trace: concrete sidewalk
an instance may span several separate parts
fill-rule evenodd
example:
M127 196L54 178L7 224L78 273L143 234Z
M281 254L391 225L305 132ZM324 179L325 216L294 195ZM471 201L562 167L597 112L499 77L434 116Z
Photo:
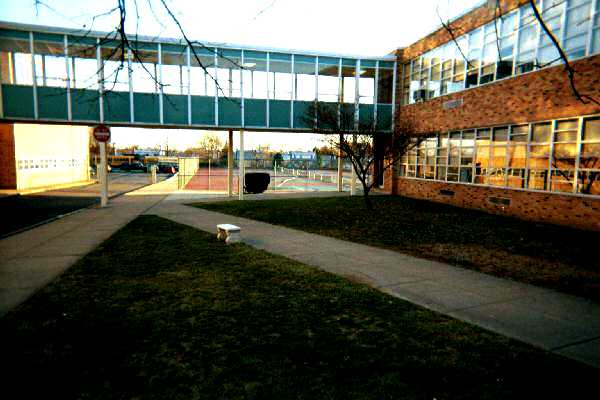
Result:
M209 232L215 232L217 223L231 223L242 227L242 239L246 244L308 264L330 272L364 282L387 293L433 310L580 361L600 368L600 304L580 298L537 287L503 279L433 261L408 256L400 253L308 233L283 227L195 208L181 204L183 199L174 193L144 213L159 216Z
M39 289L47 284L129 222L164 198L169 193L176 189L176 179L148 186L111 200L108 207L104 208L97 207L86 209L49 223L0 240L0 317L9 310L24 301Z

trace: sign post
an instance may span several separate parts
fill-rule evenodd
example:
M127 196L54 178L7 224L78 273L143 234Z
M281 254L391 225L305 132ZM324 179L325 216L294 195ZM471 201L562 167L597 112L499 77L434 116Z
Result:
M110 130L107 126L103 125L99 125L94 128L93 133L95 140L99 143L100 153L100 157L101 161L99 170L97 170L101 189L100 192L101 207L106 207L108 203L108 187L107 164L106 144L110 139Z

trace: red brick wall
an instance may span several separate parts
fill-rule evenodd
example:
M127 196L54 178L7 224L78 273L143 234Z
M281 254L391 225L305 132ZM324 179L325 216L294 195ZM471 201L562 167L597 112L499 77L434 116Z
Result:
M590 101L585 104L577 99L572 93L563 66L556 66L484 85L448 95L438 97L424 102L402 106L397 118L409 119L418 132L445 131L466 128L484 127L492 125L529 122L550 119L600 113L600 105ZM574 62L573 66L576 71L575 83L580 92L600 100L600 54ZM463 100L462 106L447 110L443 110L443 104L449 100Z
M481 210L495 214L514 216L525 220L540 221L584 229L600 231L600 199L587 198L580 196L574 196L497 188L493 188L461 184L401 178L397 178L394 182L399 195L420 199L425 199L437 202L450 204L461 207ZM489 197L497 197L510 199L510 205L504 206L490 202ZM453 196L441 194L439 190L447 190L455 192Z
M0 123L0 188L9 189L16 189L16 172L15 153L14 130L14 125L10 124Z

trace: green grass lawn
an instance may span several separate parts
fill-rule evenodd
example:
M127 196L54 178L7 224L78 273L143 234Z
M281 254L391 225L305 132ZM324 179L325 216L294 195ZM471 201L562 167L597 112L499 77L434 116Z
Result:
M577 398L579 394L596 387L596 370L396 299L368 287L241 244L226 246L210 235L151 215L136 219L37 294L0 320L4 393L15 393L15 398L208 399L263 398L284 399L374 398L439 399Z
M368 213L361 197L344 197L208 203L196 203L197 207L276 224L351 241L382 247L417 256L441 261L498 276L566 292L600 301L600 258L598 252L600 233L572 229L565 227L531 222L425 201L393 196L373 196L374 210Z

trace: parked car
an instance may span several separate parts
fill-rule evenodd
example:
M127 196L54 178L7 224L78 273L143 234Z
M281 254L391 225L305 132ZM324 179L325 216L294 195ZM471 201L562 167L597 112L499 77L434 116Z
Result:
M119 168L120 168L121 171L130 171L128 172L135 171L148 172L147 166L140 162L133 162L131 163L125 163L121 164Z

